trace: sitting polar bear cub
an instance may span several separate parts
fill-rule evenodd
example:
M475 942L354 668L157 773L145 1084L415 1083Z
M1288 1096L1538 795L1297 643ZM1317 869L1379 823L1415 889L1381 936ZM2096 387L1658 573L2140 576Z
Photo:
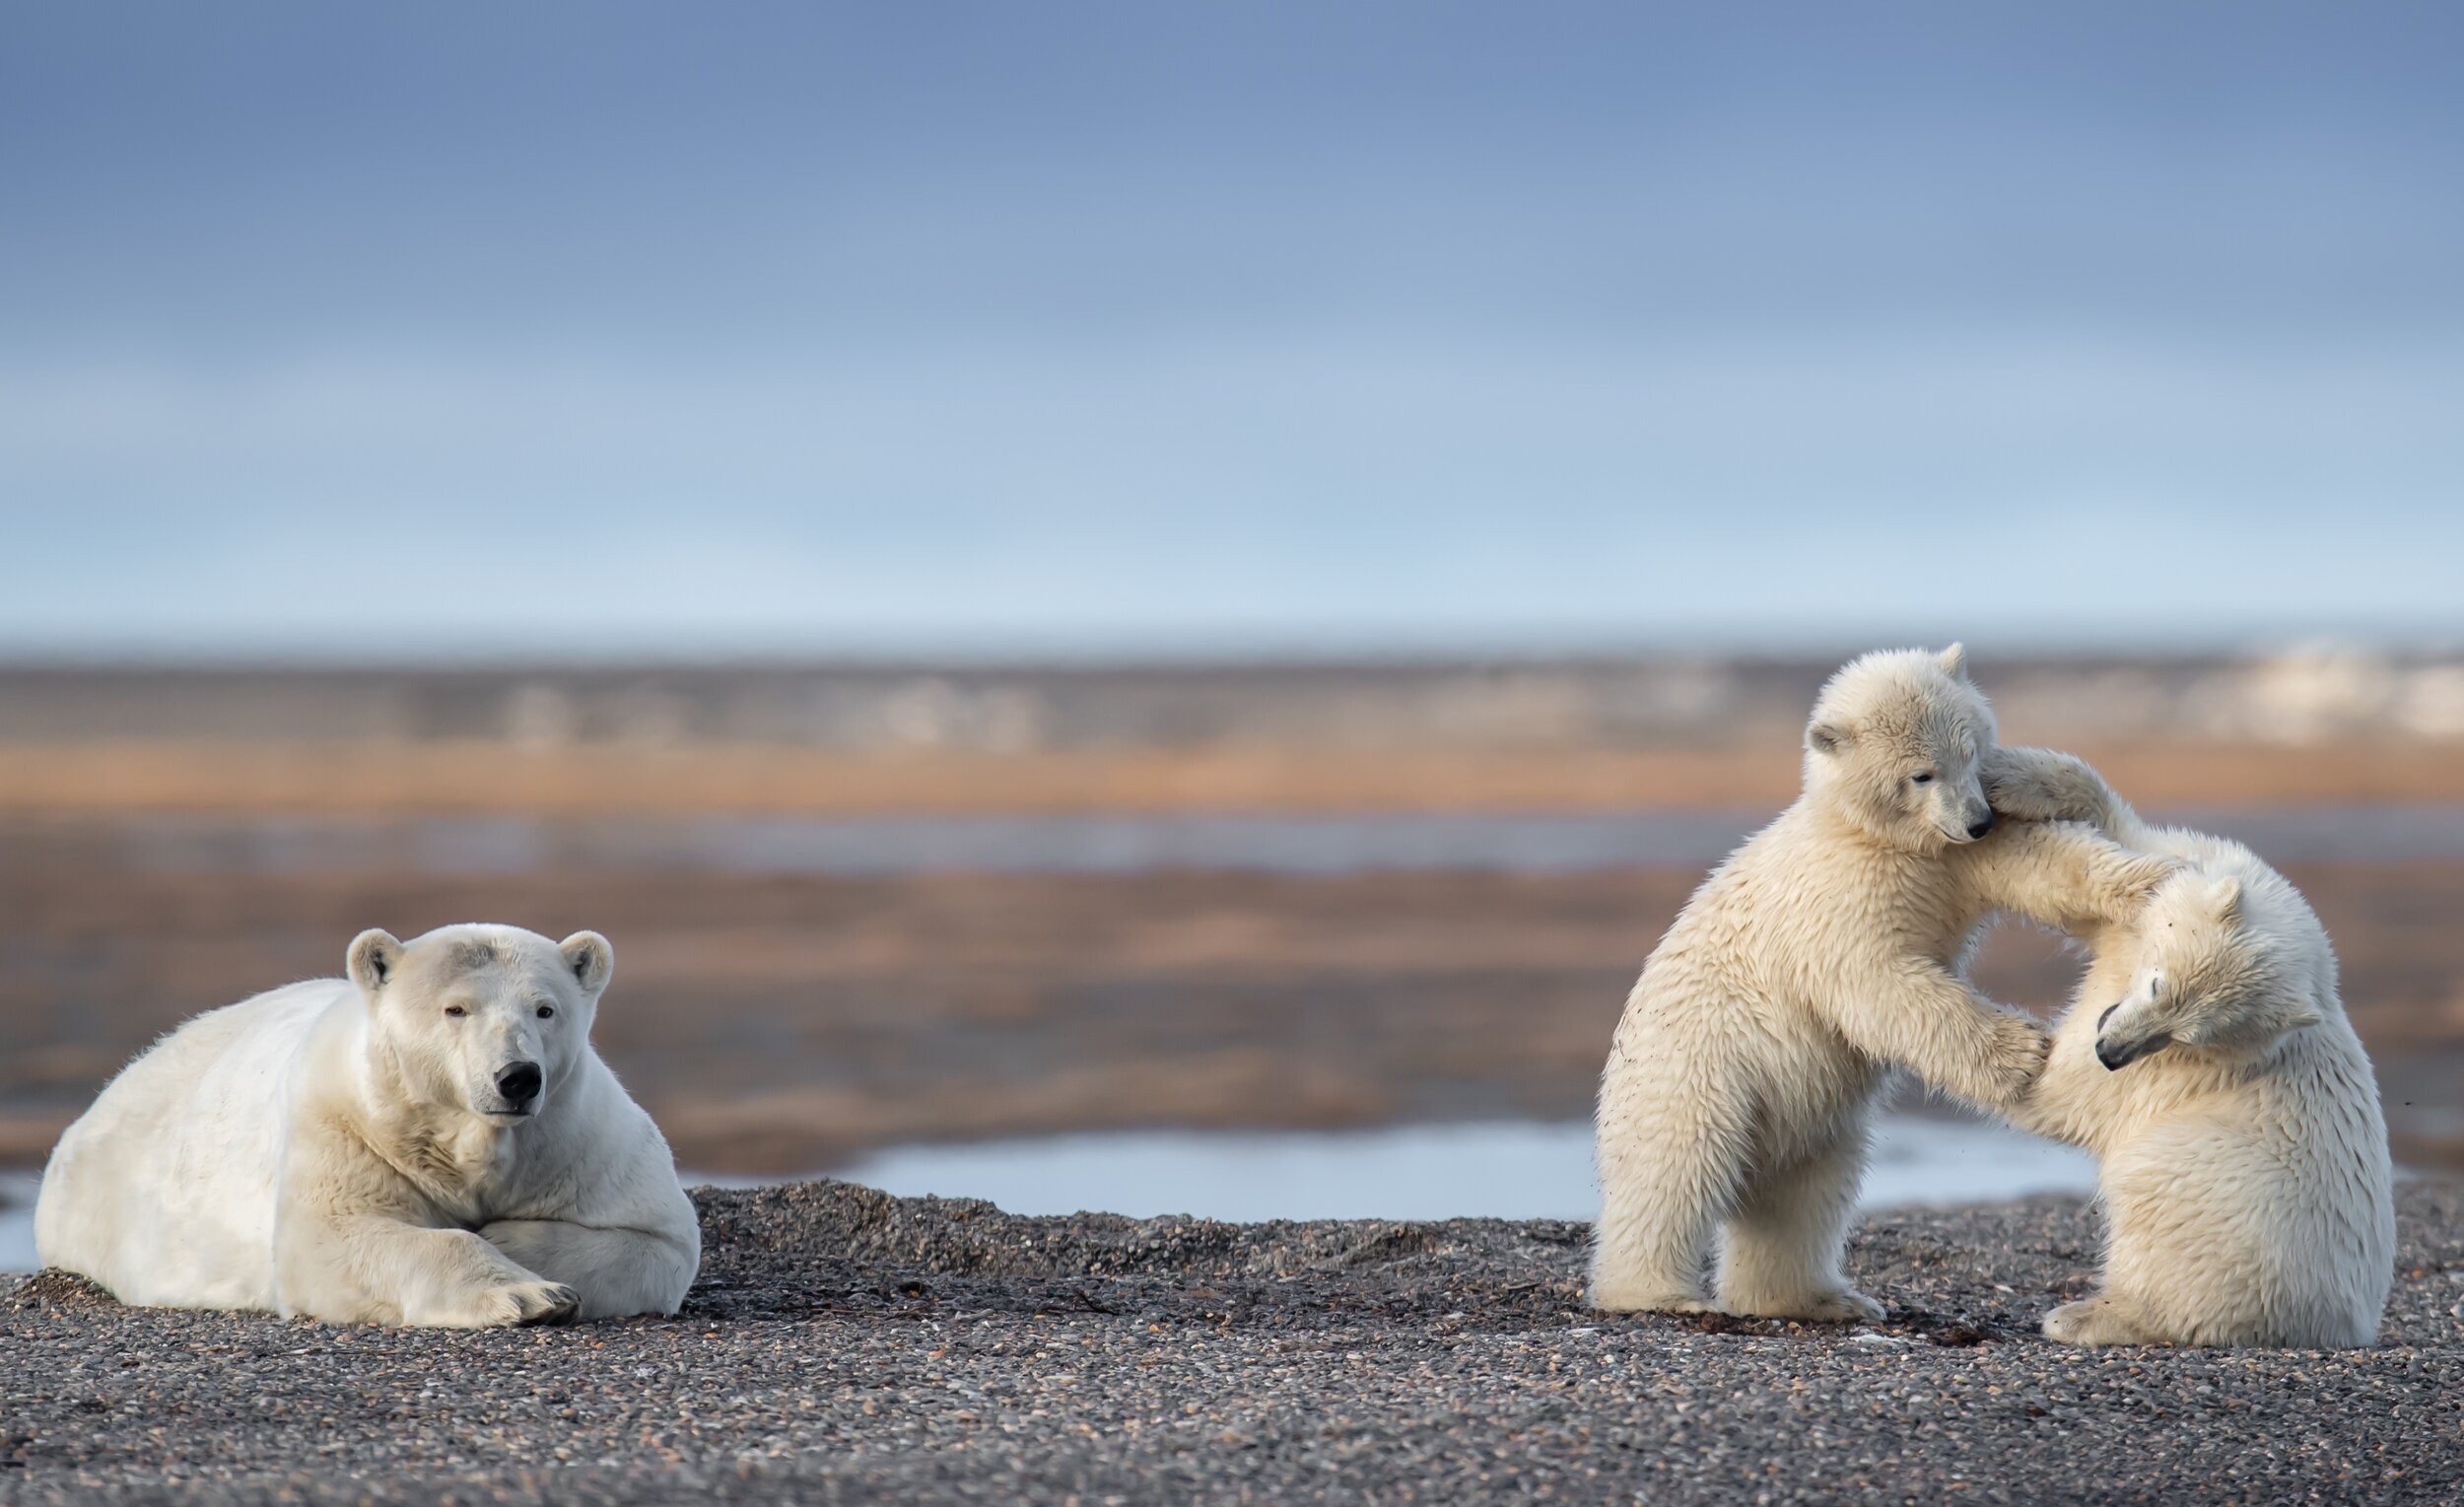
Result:
M613 969L609 942L587 930L561 943L510 926L456 925L403 943L379 929L361 933L347 950L348 979L299 983L194 1018L133 1062L64 1134L41 1184L35 1218L36 1251L46 1265L82 1273L132 1305L265 1310L337 1322L480 1327L676 1311L699 1267L699 1228L660 1132L594 1053L589 1037L596 1004Z
M2295 888L2239 843L2142 821L2085 763L2039 750L2016 751L1996 773L1994 802L2016 815L2088 818L2123 845L2187 861L2139 914L2083 932L2093 954L2039 1082L2010 1113L2019 1126L2096 1152L2107 1234L2102 1292L2049 1314L2044 1334L2073 1344L2354 1346L2373 1343L2392 1279L2395 1235L2389 1152L2372 1067L2340 1003L2335 955L2320 921Z

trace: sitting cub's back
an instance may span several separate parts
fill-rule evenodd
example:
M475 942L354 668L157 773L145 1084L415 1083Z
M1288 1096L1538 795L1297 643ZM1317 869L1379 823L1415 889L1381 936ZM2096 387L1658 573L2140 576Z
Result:
M131 1062L63 1135L43 1178L35 1214L36 1250L42 1264L86 1275L132 1305L271 1308L268 1253L274 1232L276 1177L295 1074L317 1020L348 993L342 981L315 981L280 989L192 1018Z

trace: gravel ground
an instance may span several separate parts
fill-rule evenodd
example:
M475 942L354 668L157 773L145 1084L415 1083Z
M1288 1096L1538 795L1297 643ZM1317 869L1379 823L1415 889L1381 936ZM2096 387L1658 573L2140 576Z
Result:
M2073 1351L2033 1338L2033 1321L2091 1281L2092 1216L2071 1199L1880 1215L1860 1232L1852 1268L1892 1310L1888 1325L1851 1330L1594 1316L1578 1302L1584 1226L1559 1222L1221 1224L1185 1219L1017 1218L971 1200L899 1199L842 1183L698 1193L710 1254L679 1320L483 1334L332 1329L266 1318L128 1310L56 1273L24 1280L0 1306L0 1501L390 1502L1461 1500L1498 1496L1682 1501L2454 1501L2464 1494L2464 1188L2417 1184L2402 1190L2400 1267L2384 1344L2367 1352Z

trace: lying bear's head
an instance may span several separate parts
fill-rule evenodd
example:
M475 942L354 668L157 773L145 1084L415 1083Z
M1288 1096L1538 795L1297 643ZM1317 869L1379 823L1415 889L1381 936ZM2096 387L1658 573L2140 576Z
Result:
M2118 945L2131 948L2134 964L2126 996L2103 1009L2098 1021L2096 1056L2109 1070L2172 1047L2240 1058L2257 1053L2289 1031L2322 1021L2315 1002L2326 982L2306 975L2317 953L2286 944L2285 927L2254 925L2249 911L2254 899L2240 879L2188 868L2163 881Z
M546 1108L586 1049L596 1004L612 973L612 948L596 931L578 932L561 943L513 926L465 925L439 928L405 943L376 928L361 933L349 946L346 969L367 1002L371 1050L416 1102L465 1112L501 1125L515 1125Z
M1963 649L1955 644L1940 653L1922 650L1876 651L1850 661L1829 680L1817 699L1806 736L1806 787L1809 793L1830 801L1859 826L1894 848L1926 853L1984 837L1994 819L1979 779L1981 758L1997 741L1991 707L1965 676Z

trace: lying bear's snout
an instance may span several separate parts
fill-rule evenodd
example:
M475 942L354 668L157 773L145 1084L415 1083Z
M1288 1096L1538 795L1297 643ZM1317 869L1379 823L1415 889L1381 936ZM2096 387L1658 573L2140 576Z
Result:
M1969 839L1980 839L1988 833L1994 824L1994 815L1989 807L1982 816L1971 821L1966 829Z
M504 1067L496 1076L496 1087L505 1102L517 1109L524 1108L537 1097L543 1084L542 1070L536 1062L518 1062Z

